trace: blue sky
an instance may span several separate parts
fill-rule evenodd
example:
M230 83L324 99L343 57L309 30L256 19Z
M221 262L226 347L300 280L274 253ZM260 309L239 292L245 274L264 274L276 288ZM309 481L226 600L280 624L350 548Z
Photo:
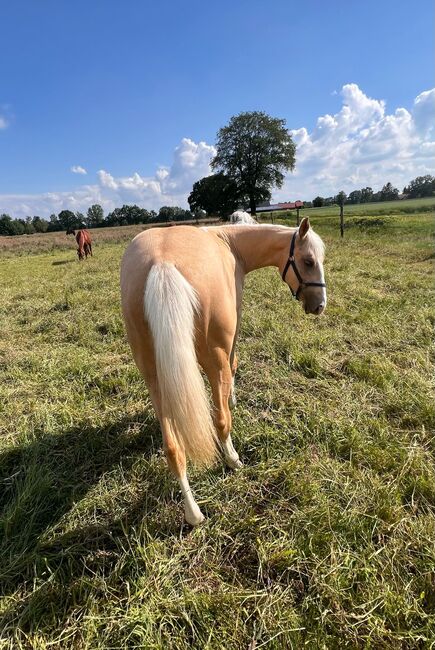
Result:
M150 3L143 1L17 0L4 3L1 10L0 71L0 212L44 214L63 208L84 209L95 199L108 209L121 202L136 202L149 207L184 202L193 181L207 173L217 129L240 111L258 109L286 119L299 147L299 165L275 198L312 198L312 192L327 193L387 180L399 183L434 168L432 115L435 124L435 93L422 94L433 89L433 1L347 0L290 2L278 0L207 3L195 1ZM332 150L342 161L341 166L331 159ZM343 109L350 106L351 120ZM383 141L375 151L373 143Z

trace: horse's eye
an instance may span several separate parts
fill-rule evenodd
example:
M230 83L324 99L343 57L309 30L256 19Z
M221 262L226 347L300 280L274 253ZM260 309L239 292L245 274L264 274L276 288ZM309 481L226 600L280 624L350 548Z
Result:
M305 259L307 260L304 260L305 265L308 267L313 267L314 265L314 261L309 259Z

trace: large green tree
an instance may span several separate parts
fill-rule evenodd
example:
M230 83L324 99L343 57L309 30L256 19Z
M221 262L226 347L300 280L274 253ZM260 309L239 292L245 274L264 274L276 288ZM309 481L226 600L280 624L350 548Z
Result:
M192 212L196 213L200 210L205 210L208 215L214 215L222 217L226 217L237 209L240 200L238 187L236 182L221 172L216 174L205 177L195 183L191 192L188 198L189 205Z
M261 202L270 199L272 189L282 187L285 172L293 169L295 164L295 145L289 132L286 128L284 119L273 118L263 112L244 112L232 117L228 125L220 129L217 136L216 155L211 163L214 170L222 171L237 184L241 197L247 197L252 215L256 213L256 205Z

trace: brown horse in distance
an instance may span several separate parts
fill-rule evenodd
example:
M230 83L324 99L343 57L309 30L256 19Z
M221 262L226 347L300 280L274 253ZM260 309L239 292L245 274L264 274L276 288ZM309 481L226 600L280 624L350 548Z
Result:
M79 260L86 259L88 255L92 255L92 244L90 236L88 230L84 229L79 229L76 234L75 229L68 229L66 233L67 235L72 234L75 236L78 248L77 247L77 252Z

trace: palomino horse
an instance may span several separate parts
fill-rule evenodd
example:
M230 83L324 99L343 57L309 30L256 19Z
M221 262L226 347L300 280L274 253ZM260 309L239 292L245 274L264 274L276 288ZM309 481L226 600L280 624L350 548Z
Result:
M164 447L170 469L178 479L184 499L185 519L191 525L198 525L204 518L191 492L186 473L186 456L198 465L211 465L220 446L228 466L237 469L242 465L231 439L231 414L228 401L233 397L234 377L237 365L235 347L240 321L244 276L252 270L268 266L277 267L294 295L301 301L306 313L320 314L326 306L326 293L323 271L324 245L305 217L298 229L268 225L248 225L201 228L182 226L171 229L150 229L136 236L124 254L121 271L122 308L128 337L135 361L148 386L152 402L161 425ZM208 376L215 409L211 412L198 362Z
M76 232L72 229L67 229L66 235L71 234L75 235L76 241L78 246L77 251L78 256L79 260L87 258L88 254L92 256L92 244L91 239L89 233L86 229L81 229Z

